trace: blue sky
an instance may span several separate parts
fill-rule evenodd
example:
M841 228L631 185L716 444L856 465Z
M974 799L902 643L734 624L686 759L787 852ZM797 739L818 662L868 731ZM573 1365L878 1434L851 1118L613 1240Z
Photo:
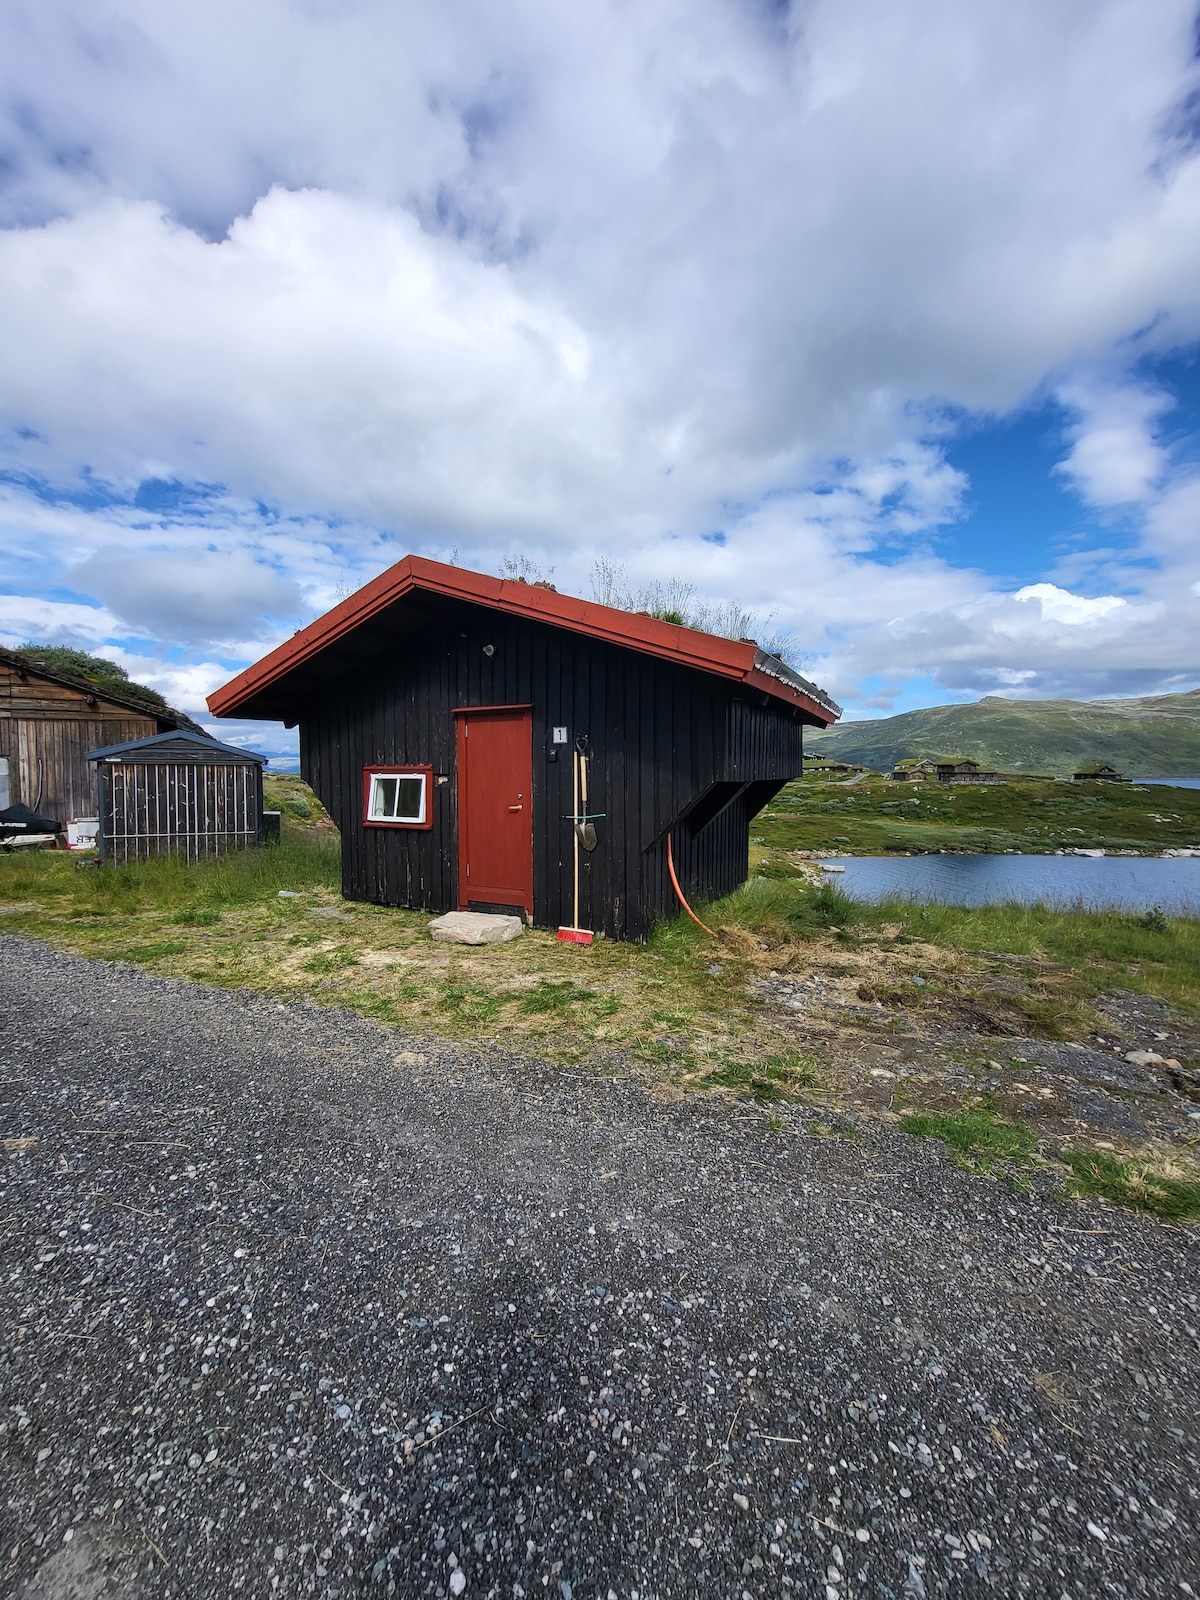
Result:
M101 650L193 712L225 678L410 549L492 571L519 554L583 595L597 557L621 563L632 587L683 576L708 600L738 599L795 640L811 674L860 717L986 694L1099 696L1164 692L1200 685L1200 75L1192 4L1174 0L996 0L761 6L746 0L483 4L211 4L199 12L147 0L13 0L0 27L0 642L47 640ZM278 753L294 747L280 729L222 729Z

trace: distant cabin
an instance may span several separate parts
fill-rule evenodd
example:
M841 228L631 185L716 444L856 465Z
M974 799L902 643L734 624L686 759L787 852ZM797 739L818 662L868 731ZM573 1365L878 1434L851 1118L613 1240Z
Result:
M931 759L899 761L891 772L891 779L898 781L923 781L937 774L937 766Z
M750 821L802 767L803 729L832 725L841 710L824 692L758 646L562 595L547 587L493 578L410 555L209 697L213 714L299 724L302 773L341 830L343 892L348 898L438 912L461 909L517 913L541 928L581 926L617 939L644 940L656 921L679 912L668 856L684 896L703 900L730 892L747 877ZM579 838L579 909L575 922L576 842Z
M1099 765L1094 767L1089 767L1077 772L1073 775L1075 781L1100 781L1122 783L1128 783L1133 781L1108 765Z
M0 809L19 804L59 823L99 815L95 769L87 760L87 752L96 746L147 737L181 728L201 732L190 719L165 707L154 706L111 687L46 667L18 652L0 649Z
M1003 784L1006 780L996 772L981 769L977 762L967 759L937 762L935 768L937 778L939 782L949 784Z

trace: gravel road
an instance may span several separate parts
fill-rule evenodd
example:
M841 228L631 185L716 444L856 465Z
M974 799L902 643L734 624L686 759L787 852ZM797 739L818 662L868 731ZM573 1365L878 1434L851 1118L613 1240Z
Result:
M810 1136L802 1117L776 1132L758 1110L709 1098L664 1105L630 1082L408 1038L352 1016L161 979L0 938L0 1130L5 1142L0 1250L0 1592L27 1600L154 1600L160 1596L491 1596L586 1600L688 1597L1152 1596L1200 1594L1196 1237L1098 1205L1084 1206L961 1174L934 1146L879 1132L852 1139Z

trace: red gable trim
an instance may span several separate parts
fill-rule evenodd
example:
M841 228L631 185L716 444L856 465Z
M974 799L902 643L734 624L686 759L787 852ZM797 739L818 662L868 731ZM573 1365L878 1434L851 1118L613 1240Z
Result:
M836 712L804 692L756 668L758 647L568 596L533 585L508 581L409 555L209 696L208 709L216 716L232 715L251 698L367 621L416 590L495 608L519 617L556 626L734 680L739 680L815 715L826 724L836 719Z

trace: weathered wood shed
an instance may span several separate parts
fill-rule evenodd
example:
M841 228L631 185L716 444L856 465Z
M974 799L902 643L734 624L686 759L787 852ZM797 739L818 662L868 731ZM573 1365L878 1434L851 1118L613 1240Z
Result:
M0 648L0 777L7 777L7 798L3 804L22 804L61 823L77 817L96 817L98 800L95 773L87 758L88 749L99 744L140 739L182 727L195 731L195 725L180 713L154 707L114 689L43 666L20 653Z
M260 843L262 824L262 773L265 757L186 731L176 731L88 751L87 758L98 769L100 861L121 862L171 853L194 859Z
M544 928L572 923L574 907L575 755L584 762L596 846L583 855L579 917L583 925L619 939L643 939L655 921L679 910L667 865L668 840L685 894L702 898L728 893L747 877L750 820L802 766L802 728L829 725L841 711L823 692L752 643L727 639L558 594L543 586L500 580L410 555L209 697L213 714L280 720L301 727L301 769L343 833L343 891L348 898L440 911L516 909Z

